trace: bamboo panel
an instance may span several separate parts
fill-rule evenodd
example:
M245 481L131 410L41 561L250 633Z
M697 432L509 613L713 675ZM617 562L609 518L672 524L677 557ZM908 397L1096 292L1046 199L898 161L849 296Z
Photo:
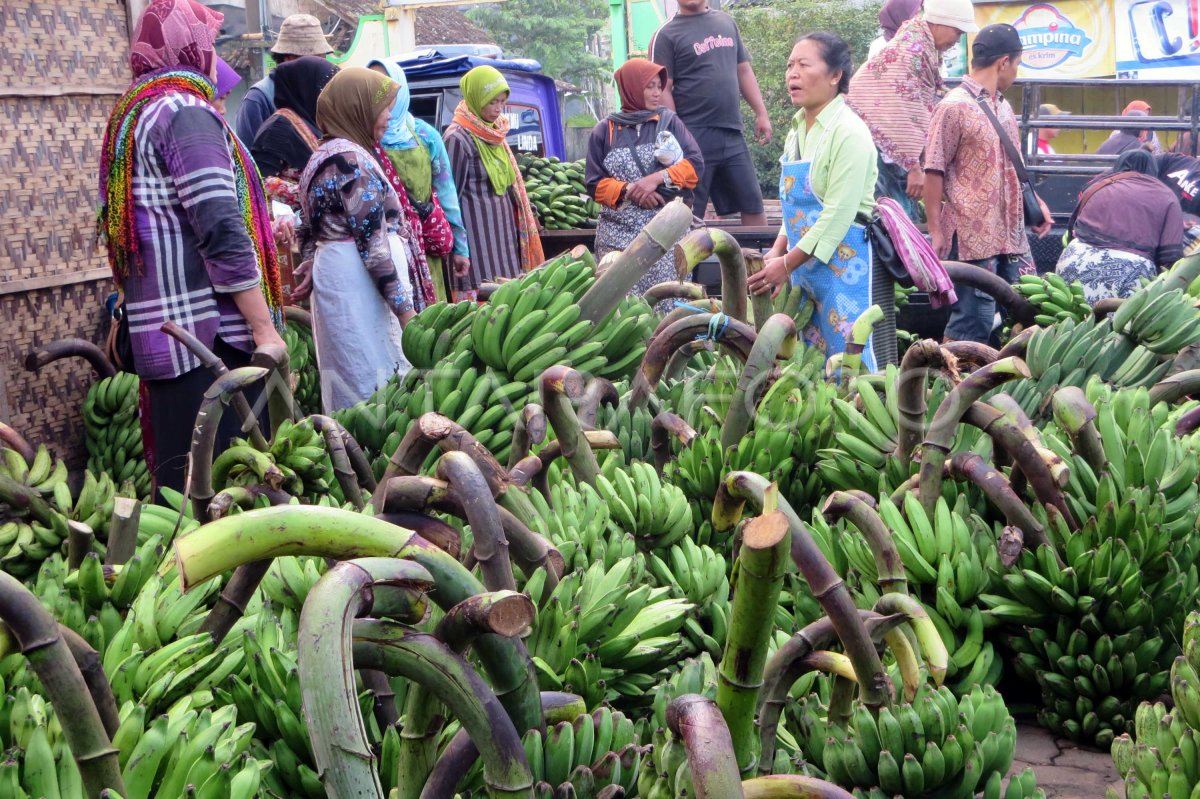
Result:
M0 3L0 40L5 44L0 50L0 87L35 87L47 85L80 85L123 86L128 84L130 76L128 64L128 25L124 3L120 0L92 0L86 3L62 0L27 0L23 2Z
M95 240L96 184L101 143L112 102L112 97L76 95L44 98L0 98L0 283L73 273L106 265L105 254Z
M0 418L21 432L33 443L46 443L73 468L81 468L86 460L80 409L87 390L96 375L83 359L66 359L47 366L36 374L24 370L24 358L34 346L67 337L79 337L102 343L107 332L103 302L113 289L110 279L96 281L0 296L0 327L7 332L0 343Z

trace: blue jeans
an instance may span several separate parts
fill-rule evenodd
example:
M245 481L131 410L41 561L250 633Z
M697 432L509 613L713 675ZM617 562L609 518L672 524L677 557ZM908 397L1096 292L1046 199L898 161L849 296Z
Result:
M996 302L990 295L980 290L956 284L955 288L958 300L952 307L944 334L947 339L989 343L995 324ZM1019 259L1004 254L986 259L966 262L997 274L1011 284L1017 281L1020 263ZM956 260L956 245L950 254L950 260Z
M880 156L877 161L878 175L875 190L875 198L888 197L896 201L913 222L921 221L921 213L916 201L907 195L907 172L899 165L886 162Z

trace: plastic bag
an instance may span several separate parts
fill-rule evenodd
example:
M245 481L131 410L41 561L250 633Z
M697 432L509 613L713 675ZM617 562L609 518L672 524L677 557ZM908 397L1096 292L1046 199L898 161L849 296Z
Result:
M669 167L681 161L684 157L682 148L675 136L668 131L662 131L657 134L655 145L654 154L657 161L664 166Z

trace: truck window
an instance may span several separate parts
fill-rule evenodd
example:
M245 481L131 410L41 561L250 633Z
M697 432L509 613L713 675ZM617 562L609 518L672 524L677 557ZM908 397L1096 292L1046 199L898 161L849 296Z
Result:
M415 94L411 97L410 112L414 116L438 128L438 119L439 105L442 95L442 91L431 93Z
M514 151L528 153L540 156L544 154L541 112L535 107L527 105L510 103L506 106L505 111L509 118L510 123L509 134L507 138L509 145Z

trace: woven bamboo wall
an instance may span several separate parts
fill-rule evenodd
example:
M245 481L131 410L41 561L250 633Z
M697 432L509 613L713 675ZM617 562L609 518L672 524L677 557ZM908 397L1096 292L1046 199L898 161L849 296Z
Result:
M83 453L79 409L86 389L94 377L88 365L77 359L56 364L33 376L23 369L24 356L34 345L65 337L80 337L99 342L105 331L102 302L111 289L103 251L94 240L94 220L99 149L111 105L129 81L126 5L120 0L34 0L0 6L0 152L0 321L6 334L0 342L0 417L35 442L48 442L74 466L82 465Z

